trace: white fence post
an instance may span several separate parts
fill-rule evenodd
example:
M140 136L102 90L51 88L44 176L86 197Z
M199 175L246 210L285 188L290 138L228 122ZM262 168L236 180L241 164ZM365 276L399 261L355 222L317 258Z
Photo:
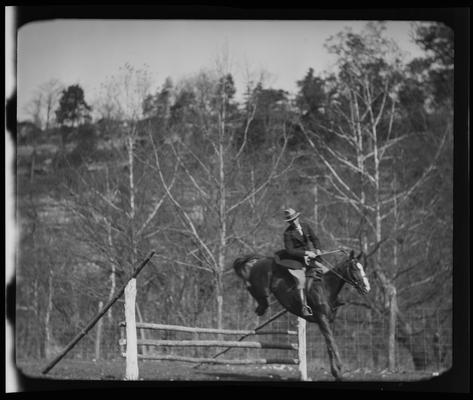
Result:
M298 355L299 363L300 381L308 381L307 372L307 360L306 355L307 351L306 347L306 320L302 318L298 318Z
M138 367L137 344L137 334L135 314L136 288L136 279L131 279L127 285L125 291L125 310L126 332L126 373L125 380L138 380L139 374Z

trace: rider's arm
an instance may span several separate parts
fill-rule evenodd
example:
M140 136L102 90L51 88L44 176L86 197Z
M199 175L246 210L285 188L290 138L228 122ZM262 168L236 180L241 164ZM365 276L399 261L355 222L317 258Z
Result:
M305 229L306 233L308 236L308 238L312 243L315 249L315 252L320 252L320 242L319 240L312 229L310 225L307 225Z

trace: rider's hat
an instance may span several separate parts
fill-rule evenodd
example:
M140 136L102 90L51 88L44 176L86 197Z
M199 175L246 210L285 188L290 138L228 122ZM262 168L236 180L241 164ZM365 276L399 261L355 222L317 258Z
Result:
M284 215L286 223L287 222L289 222L297 218L300 214L300 213L291 208L284 210Z

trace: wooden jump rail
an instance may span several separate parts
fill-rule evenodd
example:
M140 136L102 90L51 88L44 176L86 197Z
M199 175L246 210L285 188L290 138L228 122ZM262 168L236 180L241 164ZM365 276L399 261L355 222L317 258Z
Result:
M255 335L297 335L297 331L289 330L241 330L221 329L211 328L189 327L182 326L176 325L170 325L150 323L136 323L136 329L144 329L168 331L182 332L197 333L220 334L225 335L248 335L246 336ZM120 322L119 326L122 327L126 326L125 322Z
M149 323L136 323L136 329L142 329L209 334L230 335L243 335L237 340L168 340L140 339L136 342L137 346L180 347L224 347L225 349L216 354L211 358L178 356L174 355L164 355L138 354L138 359L149 360L178 361L192 363L199 365L208 364L249 365L254 364L259 365L276 364L299 365L301 380L307 380L307 374L305 332L305 320L298 318L298 330L263 330L264 327L287 312L287 310L282 310L252 330L238 330L194 327ZM233 348L248 348L294 350L298 350L298 358L270 358L248 359L218 359L216 358ZM259 341L242 341L247 337L255 335L270 335L297 335L297 343L279 343ZM125 355L124 350L127 343L125 336L125 322L119 322L121 336L119 343L123 357Z
M192 363L197 363L235 365L253 365L282 364L297 365L299 364L299 360L295 358L293 359L273 358L265 359L264 358L258 359L223 359L207 358L189 357L181 356L159 355L138 355L138 358L143 359L153 360L170 361L178 361Z
M228 341L216 340L164 340L140 339L136 341L138 345L175 347L221 347L244 348L274 349L285 350L297 350L299 345L294 344L263 342ZM119 342L120 346L126 345L126 339L121 339Z

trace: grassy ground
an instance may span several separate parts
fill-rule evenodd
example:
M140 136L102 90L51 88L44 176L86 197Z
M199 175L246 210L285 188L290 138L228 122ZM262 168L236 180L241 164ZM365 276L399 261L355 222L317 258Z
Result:
M298 370L295 366L272 365L264 366L235 366L205 365L195 369L195 364L176 362L140 361L139 367L140 373L140 380L147 381L269 381L299 382ZM107 361L83 361L64 359L59 362L46 376L40 372L47 366L47 361L23 361L17 363L18 370L30 378L35 378L63 380L118 381L124 379L125 367L125 360ZM364 381L409 382L429 379L439 374L434 372L401 371L393 373L385 371L372 371L365 369L358 369L344 372L344 381L362 382ZM311 382L333 382L334 380L329 370L310 364L307 371Z

